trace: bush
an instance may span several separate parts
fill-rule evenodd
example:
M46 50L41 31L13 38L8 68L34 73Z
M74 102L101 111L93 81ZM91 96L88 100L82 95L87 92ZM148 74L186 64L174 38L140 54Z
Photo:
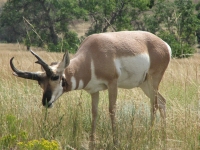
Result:
M78 47L78 46L80 43L80 41L77 34L74 32L73 32L70 31L66 33L63 39L60 39L59 43L56 45L52 43L49 43L48 46L48 50L52 52L62 52L67 50L71 53L75 53L77 51Z
M11 149L16 146L17 141L21 140L24 141L28 138L26 137L28 137L26 132L24 131L22 131L17 134L9 134L4 136L0 138L0 148L5 149L9 148L10 149Z
M162 31L157 35L161 38L170 45L170 46L172 50L172 57L180 58L187 57L188 57L194 54L195 49L191 47L188 43L184 43L181 41L179 41L175 34L170 34L170 33L166 31Z
M53 140L52 141L44 140L46 139L43 139L39 140L33 140L26 143L27 142L21 142L17 143L17 147L21 150L58 150L60 149L59 146L58 142Z

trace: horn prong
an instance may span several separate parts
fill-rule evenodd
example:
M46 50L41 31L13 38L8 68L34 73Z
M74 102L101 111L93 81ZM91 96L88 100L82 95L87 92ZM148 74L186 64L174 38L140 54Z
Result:
M47 75L47 76L51 76L53 73L52 69L49 67L49 65L44 62L34 51L30 50L30 52L39 60L34 63L36 63L41 65L44 69Z

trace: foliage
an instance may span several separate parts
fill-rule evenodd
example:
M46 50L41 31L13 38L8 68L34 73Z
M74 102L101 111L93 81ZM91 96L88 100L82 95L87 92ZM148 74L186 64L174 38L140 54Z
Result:
M71 51L75 51L80 42L76 34L69 30L68 26L72 20L81 18L88 21L86 13L92 21L92 24L87 34L85 35L89 35L95 33L110 31L111 29L116 31L123 30L133 30L132 23L131 25L132 20L136 20L141 11L153 6L154 1L149 2L149 0L136 0L132 1L128 0L108 0L110 1L86 0L77 1L71 0L62 0L58 1L44 0L36 0L38 1L31 0L25 1L27 0L18 1L20 0L11 0L4 4L3 10L0 16L0 20L1 24L0 30L1 34L0 39L9 42L23 41L27 45L28 49L31 45L40 46L46 46L51 51L62 51L62 48L68 49Z
M196 6L197 16L197 17L200 22L200 1ZM200 45L200 27L198 27L197 31L196 35L197 33L197 40Z
M192 48L189 44L185 43L181 43L177 41L177 38L175 34L171 34L170 32L164 31L160 31L158 34L159 37L162 37L163 40L169 44L172 50L172 57L182 58L183 57L189 57L191 53L192 55L194 52L194 48Z
M166 1L158 3L153 10L154 13L152 15L148 15L146 14L144 19L146 26L146 30L147 30L153 33L157 34L171 46L172 50L172 56L175 57L181 58L182 57L187 57L194 53L194 48L191 47L196 43L196 36L195 34L198 28L200 27L199 24L200 23L195 13L194 12L195 6L192 2L191 0L186 1L184 0L176 0L173 2Z
M53 43L52 42L48 43L48 47L49 51L60 52L62 52L66 50L66 49L72 53L75 53L77 49L79 44L80 44L80 40L78 39L78 35L74 32L70 31L66 33L64 37L62 37L58 43L56 45Z
M27 132L22 130L19 128L19 124L21 124L21 120L17 119L15 115L10 115L10 114L5 117L7 127L5 129L8 133L0 138L0 148L3 149L12 149L15 147L17 147L17 149L24 150L39 150L37 149L44 150L59 150L60 148L58 142L54 140L48 141L43 138L39 140L32 140L28 141L28 136ZM51 129L51 133L53 130L54 129Z
M172 53L173 57L188 57L194 53L194 48L192 48L196 43L200 41L200 3L194 5L191 0L176 0L172 1L166 0L160 0L156 1L152 0L105 0L101 1L97 0L61 0L57 1L47 0L8 0L0 11L0 41L11 42L24 42L28 47L33 46L45 47L50 51L54 51L58 52L63 51L66 49L73 53L77 50L78 46L84 37L78 38L78 34L73 31L70 31L69 25L74 21L80 20L85 21L89 20L91 24L85 35L87 36L94 33L128 30L144 30L149 31L159 36L167 42L171 47L173 52Z
M21 150L58 150L60 149L59 146L58 142L53 140L52 141L44 140L46 139L42 139L40 140L36 140L28 141L27 143L25 142L19 142L17 143L17 147Z
M82 6L90 13L88 13L92 19L92 25L87 33L87 35L94 33L97 33L109 31L134 30L132 29L146 30L158 35L170 45L172 49L172 57L176 57L179 58L191 56L196 50L192 47L196 42L196 32L200 27L200 20L198 20L197 16L194 12L195 6L192 2L192 0L184 1L186 0L176 0L173 2L165 0L159 0L155 5L153 1L131 1L125 0L119 1L111 0L106 2L102 1L92 1L92 4L84 4L87 6ZM148 6L153 9L150 12Z
M21 130L18 128L21 122L21 120L18 120L15 115L9 114L6 116L5 117L5 125L4 130L7 131L7 134L1 137L0 140L0 148L2 148L2 149L15 147L15 146L17 142L18 141L22 141L20 140L25 141L27 138L27 133L25 131Z
M4 149L7 148L12 148L16 146L17 141L21 141L19 140L25 141L27 138L27 133L24 131L22 131L17 134L9 134L4 136L0 138L0 147Z
M81 1L80 6L81 6L87 10L92 22L92 24L89 29L89 31L85 34L89 35L94 33L98 33L110 31L115 31L130 30L134 29L131 23L132 21L138 19L138 16L142 10L148 9L147 5L149 4L149 1L137 0L129 1L131 0L114 0L104 1L94 0L92 1Z
M40 46L46 46L44 45L50 46L50 51L57 51L63 41L65 48L71 50L77 49L77 44L79 43L77 35L68 30L68 26L71 20L83 17L86 12L82 9L78 7L77 1L71 0L61 0L57 1L47 0L36 0L38 1L32 0L10 0L3 6L3 10L0 16L1 27L0 31L2 32L1 38L9 42L14 42L18 41L20 42L24 41L27 46L33 45ZM62 38L58 37L62 34ZM54 47L51 46L53 43Z

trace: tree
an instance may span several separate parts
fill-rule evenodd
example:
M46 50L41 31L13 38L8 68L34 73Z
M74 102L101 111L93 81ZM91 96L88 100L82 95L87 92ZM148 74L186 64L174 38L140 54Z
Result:
M191 47L196 43L196 30L198 29L199 23L197 17L194 13L195 7L191 0L175 0L174 2L164 1L166 2L161 2L156 4L152 15L146 15L144 21L146 26L146 30L155 33L168 43L171 47L172 49L172 53L173 57L187 57L194 53L194 48Z
M145 0L105 0L101 1L97 0L82 0L84 1L80 1L80 6L88 11L89 16L91 19L92 24L87 34L85 35L89 35L95 33L99 33L109 31L134 30L133 29L132 21L137 19L139 14L143 10L148 9L149 0ZM151 6L153 5L152 3Z
M3 10L0 16L0 24L1 28L0 32L8 32L12 34L7 35L3 34L5 39L9 42L14 42L18 41L20 42L24 41L28 45L44 46L47 45L49 49L55 51L59 51L62 46L70 50L77 49L78 38L76 33L69 31L68 26L73 19L84 18L87 13L85 10L78 7L78 1L70 0L61 0L57 1L47 0L8 0L3 7Z
M49 50L60 51L64 47L72 51L74 51L78 46L80 42L76 33L69 30L69 24L74 20L81 19L88 20L92 23L86 35L86 36L91 34L111 31L132 30L146 30L158 35L172 47L172 53L173 57L186 57L194 53L194 49L192 47L196 42L196 35L200 38L200 21L199 8L200 4L196 5L197 14L195 14L195 6L192 2L192 0L174 0L173 2L168 0L157 0L159 1L151 0L61 0L57 1L49 0L8 0L1 11L0 18L0 40L4 40L10 42L24 42L27 46L31 45L42 46L47 46Z
M200 23L200 2L196 5L197 17ZM199 26L196 32L197 36L197 40L200 45L200 26Z

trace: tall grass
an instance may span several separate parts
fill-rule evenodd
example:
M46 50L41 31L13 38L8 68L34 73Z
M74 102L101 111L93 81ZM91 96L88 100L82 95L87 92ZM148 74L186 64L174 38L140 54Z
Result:
M23 51L11 51L0 50L0 62L1 66L0 77L0 149L21 149L20 144L28 145L32 141L37 140L41 145L45 146L45 141L40 139L46 139L46 145L53 144L52 140L56 141L60 148L51 147L48 149L60 149L64 150L77 149L88 149L91 126L91 104L90 95L83 91L75 91L64 94L54 105L53 109L47 109L43 108L41 103L42 91L36 82L28 80L17 78L13 76L9 65L9 61L11 57L15 56L14 62L17 68L22 70L35 71L40 70L40 66L34 63L35 59L29 52ZM188 59L176 60L172 60L164 76L160 87L160 91L167 100L167 125L166 130L167 134L166 149L186 150L191 149L200 149L200 115L200 103L199 98L200 94L199 87L199 54ZM159 150L164 148L164 144L162 140L161 123L159 113L157 113L156 123L153 128L149 131L150 123L150 119L149 100L139 88L129 90L119 89L117 105L117 116L119 145L118 149L142 150L151 149ZM102 91L100 95L99 112L96 135L96 149L113 149L114 147L112 140L111 124L108 111L108 100L107 91ZM62 58L62 54L41 52L37 52L43 59L49 63ZM151 132L153 134L152 141L148 140Z

